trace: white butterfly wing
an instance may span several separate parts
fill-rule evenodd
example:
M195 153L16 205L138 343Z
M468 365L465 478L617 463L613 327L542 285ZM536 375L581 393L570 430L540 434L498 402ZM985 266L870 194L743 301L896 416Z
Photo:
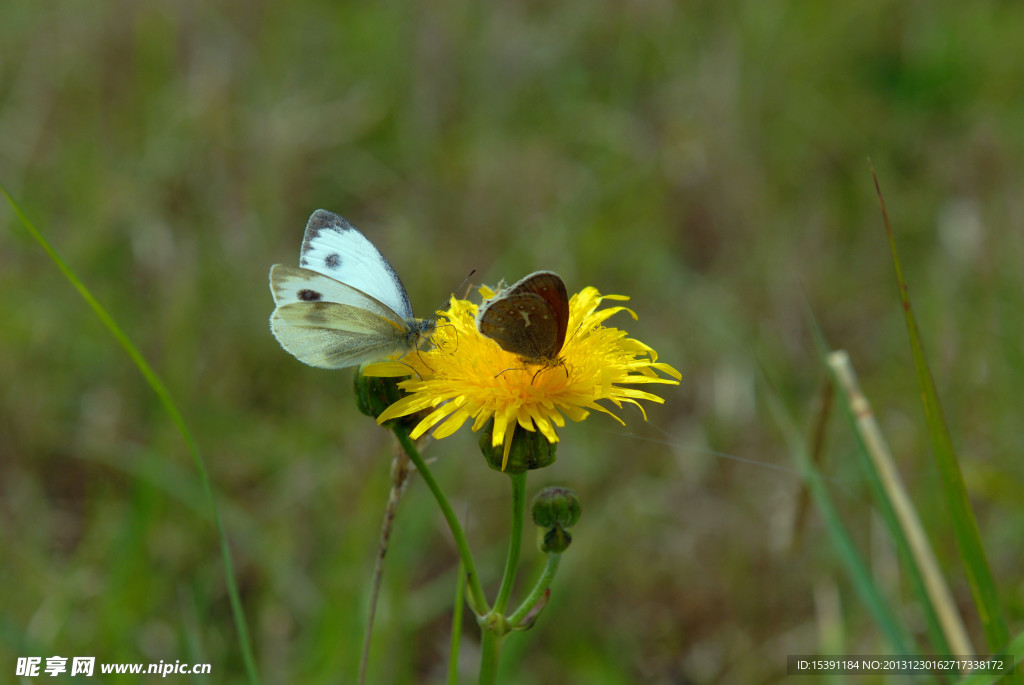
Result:
M278 264L270 269L270 283L276 306L271 318L271 330L283 348L305 363L324 368L340 368L354 365L406 351L416 345L418 337L410 325L389 308L369 295L314 271Z
M276 263L270 270L270 284L275 303L278 307L293 303L332 302L369 310L379 316L390 319L400 324L403 318L391 308L364 292L315 271Z
M406 326L399 326L393 321L361 308L330 302L299 302L278 306L271 317L271 330L284 349L306 364L323 368L341 368L379 359L414 348L419 336Z
M406 291L400 279L392 266L368 239L346 220L339 215L319 208L311 216L306 227L300 255L300 266L319 273L370 296L397 313L401 319L413 319L412 308ZM326 296L327 300L346 302Z

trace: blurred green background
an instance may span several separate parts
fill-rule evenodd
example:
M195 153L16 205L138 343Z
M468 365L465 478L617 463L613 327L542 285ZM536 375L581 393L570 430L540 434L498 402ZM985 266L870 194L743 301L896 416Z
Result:
M823 374L804 316L808 301L833 345L849 349L982 654L986 651L941 503L868 159L878 170L934 370L1013 635L1024 623L1019 389L1024 385L1022 264L1024 249L1024 8L1014 3L590 2L401 3L115 2L5 3L0 24L0 179L167 380L203 450L229 535L260 670L267 683L334 683L354 680L391 454L389 436L355 411L350 372L309 369L281 350L268 331L270 264L296 262L305 220L319 206L341 213L364 231L396 265L421 316L440 304L472 268L490 285L542 268L560 272L570 288L628 294L640 320L613 319L685 374L645 422L629 411L626 431L603 415L564 428L557 464L530 477L529 488L562 483L580 491L585 511L537 628L511 637L503 654L503 683L754 683L785 679L785 655L826 650L876 654L886 647L848 584L814 513L797 523L801 484L775 425L757 396L758 367L766 368L794 414L809 426ZM213 527L186 447L135 368L4 205L0 220L0 681L9 682L17 655L93 655L102 661L209 661L215 675L194 682L245 682ZM387 564L369 682L438 683L444 679L457 554L427 489L416 479L401 504ZM508 481L485 466L466 428L426 452L468 528L488 588L497 589L508 525ZM825 469L847 523L911 626L922 628L874 515L846 423L832 420ZM468 614L463 654L467 682L476 670L476 630ZM521 590L541 562L528 534ZM757 466L716 455L716 451L777 466Z

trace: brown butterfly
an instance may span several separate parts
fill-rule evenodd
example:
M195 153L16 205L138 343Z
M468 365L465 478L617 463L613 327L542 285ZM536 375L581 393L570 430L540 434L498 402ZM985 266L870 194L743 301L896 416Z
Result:
M547 271L538 271L528 275L481 305L476 320L477 329L483 335L496 341L501 348L519 356L525 363L554 366L560 363L559 355L565 341L569 317L569 300L565 284L557 274Z

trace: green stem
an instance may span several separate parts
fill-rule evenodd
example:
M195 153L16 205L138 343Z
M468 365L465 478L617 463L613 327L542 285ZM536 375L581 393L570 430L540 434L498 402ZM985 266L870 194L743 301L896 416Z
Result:
M464 532L449 502L409 436L407 430L396 425L393 430L397 438L434 496L451 531L465 569L466 581L469 587L475 611L481 615L489 613L489 607L482 589L471 552Z
M481 647L481 655L479 685L494 685L497 681L497 674L498 660L500 649L504 636L492 630L488 630L485 626L482 632Z
M505 569L498 595L494 607L494 613L503 614L507 608L517 570L521 547L524 521L526 472L521 473L510 474L513 490L513 523Z
M479 684L484 685L491 685L496 682L500 646L509 631L510 626L503 615L507 607L516 574L521 549L525 504L526 472L510 474L513 491L513 519L506 565L497 598L493 609L479 620L482 633L481 644L481 656Z
M452 632L449 659L448 685L458 685L458 658L462 627L463 607L465 583L463 576L465 567L460 557L456 581L456 589L453 608Z
M559 565L561 554L549 553L545 567L540 577L532 590L519 607L508 618L508 622L513 628L517 627L540 600L550 586Z

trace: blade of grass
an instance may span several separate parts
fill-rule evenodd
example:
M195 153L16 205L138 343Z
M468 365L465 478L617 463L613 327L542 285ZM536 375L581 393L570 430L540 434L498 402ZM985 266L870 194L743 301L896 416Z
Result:
M810 439L810 455L812 463L817 467L821 466L824 456L825 439L834 396L834 384L829 378L822 383L815 408L811 415L815 416ZM801 543L802 534L811 503L809 490L805 486L800 489L794 514L790 546L794 548L798 547Z
M212 488L198 446L168 389L128 336L92 294L30 220L4 186L0 184L0 190L23 226L89 306L136 366L159 400L163 408L183 438L191 455L218 534L224 569L225 580L242 655L249 681L254 685L260 682L255 665L243 609L235 580L235 573L225 530L221 520Z
M847 353L843 351L835 351L828 354L828 367L840 391L846 413L853 426L861 447L866 453L877 476L885 497L891 506L901 534L896 537L897 545L904 554L905 564L914 583L921 583L922 605L931 623L933 616L942 630L932 639L938 654L974 655L974 650L952 596L913 504L906 490L891 453L875 418L869 402L861 391Z
M952 519L954 533L967 578L989 647L994 652L1004 648L1009 638L1009 633L998 600L998 595L977 524L946 422L943 416L936 388L925 354L918 326L912 308L907 285L902 270L893 233L877 176L872 166L872 172L893 259L900 298L903 307L914 364L934 455L940 477L945 500ZM1019 676L1016 682L1024 682Z
M1015 664L1014 673L1019 674L1021 670L1021 665L1024 660L1024 632L1016 636L1007 646L1007 648L1003 651L1003 655L1012 658ZM996 675L977 674L967 676L957 682L956 685L990 685L1004 676Z
M867 566L842 522L841 516L834 506L824 481L807 452L804 440L793 419L783 405L766 373L762 368L761 376L772 390L763 392L769 407L800 470L841 562L846 569L853 585L862 602L879 627L895 653L907 655L918 654L917 648L908 632L879 590Z
M812 311L808 305L807 316L818 351L829 374L829 382L838 388L840 406L853 431L876 505L886 523L893 542L900 553L907 579L922 611L933 652L937 654L969 654L974 653L947 588L943 607L942 589L932 591L928 588L947 587L937 565L933 563L930 581L926 581L926 573L921 571L928 563L919 561L923 555L914 549L923 547L930 553L927 541L918 523L917 546L910 543L912 535L906 531L914 524L904 524L904 520L917 517L898 479L898 472L889 457L889 468L879 465L883 460L870 445L879 444L888 452L866 398L856 386L855 379L844 378L837 372L838 360L848 355L832 352ZM899 516L896 501L902 499L904 514ZM874 431L862 429L869 421ZM958 651L953 651L951 644L956 644ZM873 442L866 434L876 437ZM903 495L893 494L897 490Z

